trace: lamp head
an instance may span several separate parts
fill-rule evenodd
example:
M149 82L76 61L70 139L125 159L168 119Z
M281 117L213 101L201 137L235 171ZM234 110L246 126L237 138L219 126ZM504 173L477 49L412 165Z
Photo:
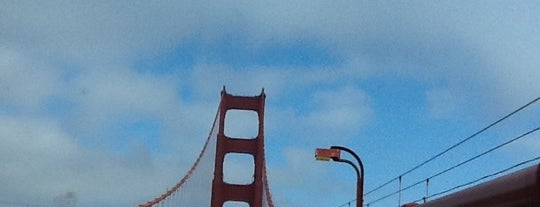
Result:
M317 148L315 152L315 156L316 160L323 161L328 161L331 159L335 161L340 159L340 150L338 149L331 149Z

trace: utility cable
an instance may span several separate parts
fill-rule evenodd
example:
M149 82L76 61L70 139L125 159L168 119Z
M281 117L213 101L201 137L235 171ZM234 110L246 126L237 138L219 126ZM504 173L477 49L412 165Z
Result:
M439 153L435 155L421 163L406 171L400 175L394 178L393 178L386 182L371 190L364 194L364 196L365 196L380 189L397 180L401 177L408 174L430 162L462 144L475 137L494 126L524 109L533 104L539 100L540 100L540 96L531 101L515 110L494 122L483 128L475 133L464 139L451 146Z
M425 198L420 199L412 202L419 202L427 198L430 198L438 196L455 190L463 187L471 185L480 181L483 180L496 176L500 174L505 173L513 169L521 166L535 161L540 160L540 156L533 158L519 163L502 170L496 172L479 178L469 182L458 185L448 189L431 195Z
M432 180L432 179L463 165L485 155L494 151L500 148L518 140L531 134L539 130L540 130L540 127L536 127L536 128L531 130L516 137L503 143L498 145L475 156L466 160L446 169L435 174L425 179L423 179L404 188L391 193L384 196L369 203L370 204L372 204L385 199L392 196L407 190L420 184L425 182L427 180Z

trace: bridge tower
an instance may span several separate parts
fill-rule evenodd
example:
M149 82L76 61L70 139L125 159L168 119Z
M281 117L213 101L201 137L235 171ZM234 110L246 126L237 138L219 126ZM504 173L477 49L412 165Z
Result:
M245 202L251 207L262 207L263 202L264 150L264 112L265 98L264 89L259 96L237 96L228 94L223 87L221 94L221 102L219 112L219 129L217 137L214 174L214 178L212 184L212 190L211 207L222 207L226 201L234 201ZM239 153L252 155L254 159L254 178L252 184L243 185L226 183L223 178L223 165L225 157L229 153ZM224 132L226 114L228 110L248 110L255 111L258 116L258 135L254 138L227 137Z

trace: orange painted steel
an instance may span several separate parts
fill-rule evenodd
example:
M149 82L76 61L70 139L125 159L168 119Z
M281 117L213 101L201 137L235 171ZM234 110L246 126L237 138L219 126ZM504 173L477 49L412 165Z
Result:
M540 165L535 165L498 178L443 197L437 199L417 206L420 207L455 207L459 206L472 207L519 207L540 206Z
M264 114L265 98L264 89L259 96L237 96L229 94L224 89L221 93L221 103L219 111L219 129L217 138L216 149L214 175L214 179L212 183L212 190L211 207L222 207L225 202L230 201L246 202L251 207L262 207L263 201L263 191L267 191L266 169L264 161ZM223 178L223 164L225 156L229 153L240 153L252 155L254 158L254 179L253 183L245 185L231 184L225 182ZM258 115L258 134L255 138L244 139L237 137L227 137L224 132L225 120L227 111L232 109L237 110L248 110L255 111ZM266 192L267 199L272 200L268 197L270 194Z
M239 201L248 203L250 207L262 207L265 201L268 207L274 207L268 183L264 153L264 115L265 95L263 90L260 95L251 97L243 96L236 96L227 94L225 87L221 93L221 101L208 137L205 142L204 146L193 165L185 176L170 189L161 195L146 203L137 207L150 207L158 205L164 202L183 186L196 170L209 146L215 127L219 127L216 143L216 155L214 173L214 179L212 183L212 190L211 207L222 207L225 202L230 201ZM223 166L224 158L227 153L241 153L253 155L255 163L254 182L248 185L238 185L225 183L223 180ZM226 112L231 109L238 110L251 110L257 112L258 116L258 136L252 139L233 138L225 136L224 131Z

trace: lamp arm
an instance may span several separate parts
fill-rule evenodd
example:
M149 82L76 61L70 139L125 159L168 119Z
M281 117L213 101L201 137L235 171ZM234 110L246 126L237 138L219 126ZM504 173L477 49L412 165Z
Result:
M363 176L361 176L363 179L364 171L364 167L362 162L358 155L353 151L345 147L339 146L332 146L329 148L333 149L337 149L348 152L350 154L355 158L358 163L358 164L360 168L360 174Z

